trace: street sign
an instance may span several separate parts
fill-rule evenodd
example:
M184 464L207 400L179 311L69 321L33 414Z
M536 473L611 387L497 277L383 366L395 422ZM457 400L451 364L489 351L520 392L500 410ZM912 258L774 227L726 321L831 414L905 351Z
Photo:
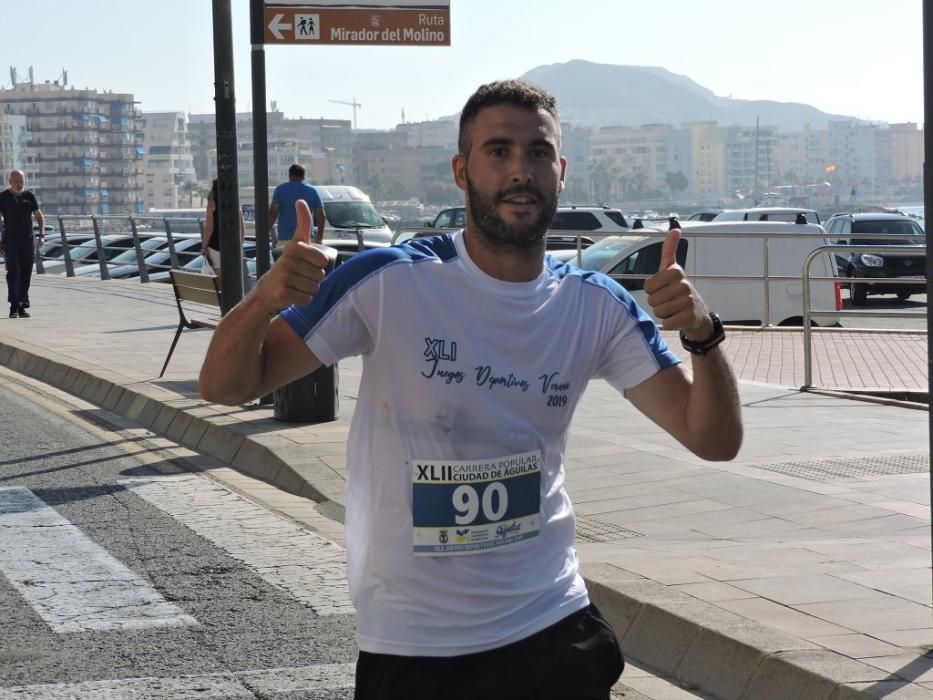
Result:
M353 45L450 46L450 23L449 0L368 0L348 6L346 0L306 0L297 2L286 0L266 0L264 10L264 44L291 44L322 45L349 44Z

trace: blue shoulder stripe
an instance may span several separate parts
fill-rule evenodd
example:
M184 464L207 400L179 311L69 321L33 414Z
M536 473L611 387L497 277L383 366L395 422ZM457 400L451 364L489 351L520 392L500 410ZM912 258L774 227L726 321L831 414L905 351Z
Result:
M293 305L280 314L300 337L306 337L319 322L349 293L368 279L391 266L399 264L412 264L429 261L447 262L457 257L456 248L448 234L409 242L399 246L371 249L353 256L325 277L317 294L306 305Z
M550 273L559 281L578 276L582 282L605 290L613 299L624 307L629 315L635 322L647 347L655 359L660 369L680 363L680 359L671 351L662 337L652 317L639 306L629 291L616 281L601 272L588 271L558 260L550 256L546 256L546 264Z

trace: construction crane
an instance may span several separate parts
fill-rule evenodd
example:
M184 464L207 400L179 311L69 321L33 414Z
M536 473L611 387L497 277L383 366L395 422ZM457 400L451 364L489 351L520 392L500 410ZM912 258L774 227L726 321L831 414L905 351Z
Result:
M357 126L357 111L362 105L357 102L354 96L351 101L337 100L330 99L329 102L352 106L353 110L353 129L356 130Z

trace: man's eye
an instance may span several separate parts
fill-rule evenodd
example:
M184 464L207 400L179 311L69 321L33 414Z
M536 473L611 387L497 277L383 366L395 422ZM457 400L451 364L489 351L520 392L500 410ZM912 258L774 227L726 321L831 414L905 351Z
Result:
M507 149L503 148L495 148L490 151L490 155L494 157L502 157L507 155Z

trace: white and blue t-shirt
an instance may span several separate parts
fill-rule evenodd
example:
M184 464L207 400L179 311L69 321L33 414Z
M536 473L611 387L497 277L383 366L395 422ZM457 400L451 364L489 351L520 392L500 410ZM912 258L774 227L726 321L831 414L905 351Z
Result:
M451 656L493 649L533 635L589 603L573 546L575 524L571 503L564 487L564 456L571 416L590 378L603 378L622 391L677 363L650 318L621 286L602 274L582 271L548 256L537 280L514 284L490 277L473 264L460 231L359 254L333 271L309 305L289 307L282 315L324 365L352 355L363 355L363 373L348 440L346 534L350 592L358 614L358 644L363 651L410 656Z

